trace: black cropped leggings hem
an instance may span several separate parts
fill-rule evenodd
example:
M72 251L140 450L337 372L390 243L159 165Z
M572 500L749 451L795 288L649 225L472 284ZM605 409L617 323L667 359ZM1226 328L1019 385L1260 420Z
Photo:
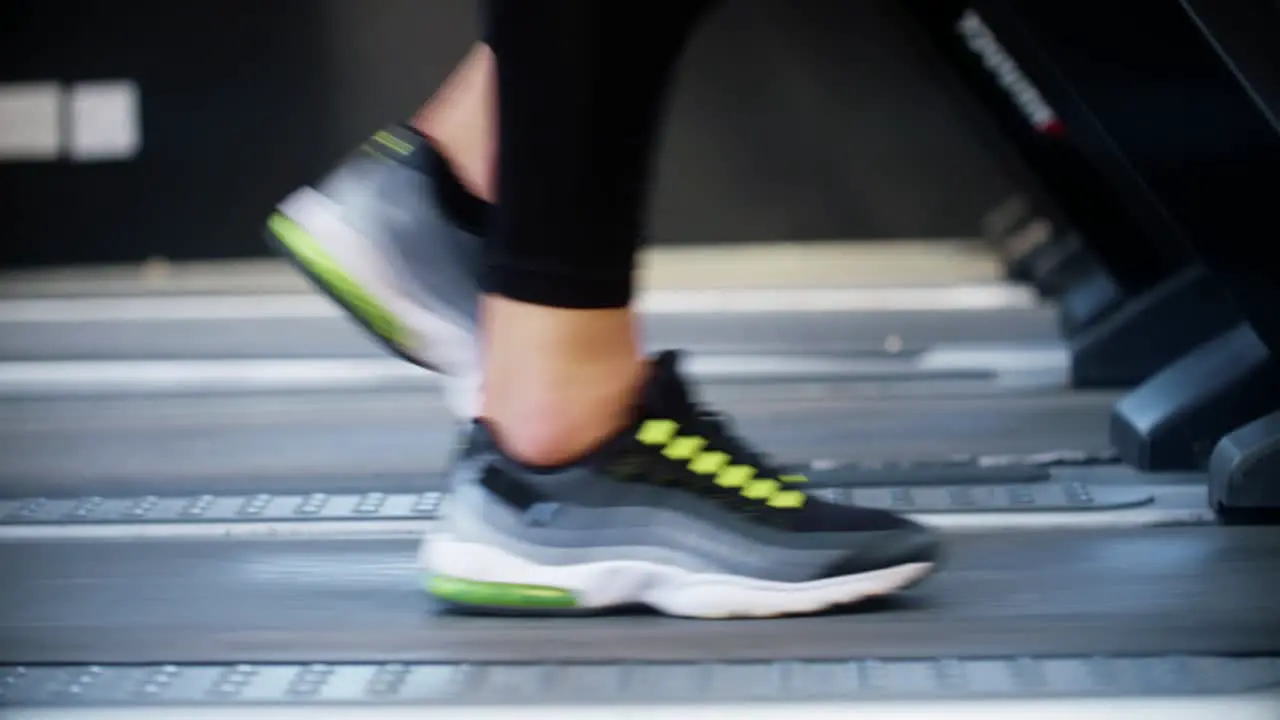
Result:
M659 126L664 115L668 86L682 49L712 0L667 0L607 2L600 0L490 0L486 9L486 38L497 57L499 101L498 202L489 229L483 290L512 299L539 305L580 309L625 307L631 300L636 257L642 232Z

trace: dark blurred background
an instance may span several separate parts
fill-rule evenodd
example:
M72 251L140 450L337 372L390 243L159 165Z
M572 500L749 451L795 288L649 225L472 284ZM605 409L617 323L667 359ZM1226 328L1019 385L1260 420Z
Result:
M0 197L4 198L3 266L253 256L265 253L257 229L274 200L319 173L381 123L408 115L439 84L476 35L476 8L471 0L222 0L215 2L156 0L8 0L0 5L0 83L132 78L141 90L143 147L136 159L110 162L0 162ZM686 59L664 146L652 230L657 243L700 243L867 238L953 238L976 235L981 214L1009 193L1013 184L953 95L955 78L892 0L728 0L704 27Z

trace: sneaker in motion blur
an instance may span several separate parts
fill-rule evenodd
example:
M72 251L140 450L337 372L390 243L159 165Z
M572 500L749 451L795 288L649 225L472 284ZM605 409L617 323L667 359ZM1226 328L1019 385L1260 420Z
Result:
M935 569L941 544L933 531L890 512L825 502L804 492L802 479L779 470L730 432L725 418L695 405L679 373L674 352L658 355L631 426L582 460L559 468L529 468L505 455L482 419L475 422L452 470L453 495L439 529L428 533L419 553L428 592L448 603L472 609L522 613L597 610L640 604L670 615L703 618L762 617L810 613L896 592L919 581Z
M266 234L270 243L389 350L415 364L444 375L446 395L451 409L460 419L470 419L477 409L481 373L475 339L478 286L482 248L479 236L487 205L462 189L443 158L423 136L404 124L380 129L318 182L299 188L279 203L267 221Z

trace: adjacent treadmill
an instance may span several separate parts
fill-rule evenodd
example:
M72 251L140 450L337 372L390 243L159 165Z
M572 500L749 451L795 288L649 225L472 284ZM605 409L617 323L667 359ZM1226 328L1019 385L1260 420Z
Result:
M1129 387L1239 321L1239 312L1186 244L1188 229L1170 206L1171 199L1153 188L1147 168L1136 167L1101 113L1153 107L1174 91L1181 66L1144 62L1141 55L1161 30L1148 31L1146 11L1136 11L1123 21L1100 18L1097 12L1066 6L1043 9L1018 0L914 0L907 5L937 47L1010 140L1048 195L1031 193L1054 206L1043 211L1072 227L1072 242L1082 242L1096 265L1096 272L1083 274L1058 297L1062 324L1068 341L1072 382L1077 387ZM1100 33L1123 26L1133 40L1128 48L1105 56L1086 40L1096 24ZM1123 94L1095 75L1109 73L1113 62L1129 84ZM1155 138L1159 125L1175 122L1167 112L1165 117L1144 116ZM1042 19L1056 13L1053 23ZM1182 12L1176 4L1167 11Z

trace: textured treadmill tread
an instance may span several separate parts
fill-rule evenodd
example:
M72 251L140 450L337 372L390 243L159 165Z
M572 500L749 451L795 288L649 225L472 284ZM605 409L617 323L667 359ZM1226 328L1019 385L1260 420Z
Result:
M1109 483L1147 484L1142 474L1114 463L1114 452L1055 451L1025 455L999 455L878 462L865 462L825 460L782 464L788 471L809 476L812 487L847 486L919 486L1017 484L1050 480L1057 469L1072 468L1093 473L1086 481L1100 480ZM265 477L211 478L203 482L175 478L138 476L127 480L67 479L57 483L37 481L7 481L0 484L0 499L28 501L36 497L83 498L141 498L160 491L175 497L185 490L190 498L211 493L223 495L296 494L301 491L330 494L358 495L376 491L386 494L407 494L444 489L447 484L447 472L377 473L362 474L295 473Z
M413 493L370 492L359 493L205 494L194 496L171 496L48 498L0 499L0 526L165 523L199 523L317 521L434 520L447 493L436 491ZM1155 498L1147 489L1132 487L1093 487L1080 481L1031 483L817 488L810 493L836 503L890 509L904 513L993 512L1096 512L1143 506Z
M1248 693L1280 686L1280 659L1273 657L1172 656L1168 657L1092 657L764 662L733 663L469 664L372 663L368 664L297 664L0 666L0 706L102 706L314 704L369 705L408 704L565 704L609 702L684 703L787 700L825 701L1163 696Z
M945 567L922 586L898 599L850 613L804 618L734 622L689 621L644 614L563 619L469 617L438 612L419 589L413 539L142 541L0 543L0 664L82 663L351 662L691 662L1093 655L1235 655L1280 653L1280 617L1273 604L1280 591L1280 531L1270 528L1203 527L1022 534L977 534L951 537Z

